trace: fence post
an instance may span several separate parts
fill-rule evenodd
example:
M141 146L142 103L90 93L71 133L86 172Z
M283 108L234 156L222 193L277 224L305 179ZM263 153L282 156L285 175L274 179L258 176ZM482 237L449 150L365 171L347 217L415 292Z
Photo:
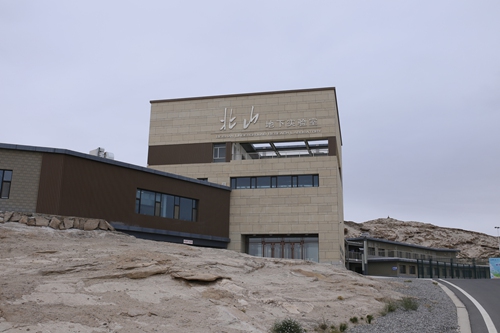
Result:
M450 258L450 269L451 277L453 280L454 276L454 272L453 263L453 258Z

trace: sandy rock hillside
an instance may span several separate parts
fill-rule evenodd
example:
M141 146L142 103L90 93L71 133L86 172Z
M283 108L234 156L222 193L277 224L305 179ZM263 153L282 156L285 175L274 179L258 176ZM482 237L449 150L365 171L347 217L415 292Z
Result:
M141 240L113 231L54 230L48 227L29 226L18 223L7 222L0 224L0 332L50 332L54 333L143 332L267 332L275 320L290 317L298 319L310 332L323 318L336 325L347 321L354 316L378 315L385 304L382 300L400 297L387 282L363 277L339 267L300 261L258 258L236 252Z
M362 223L345 221L345 237L358 237L363 233L367 233L371 237L437 248L449 248L461 250L457 257L462 258L481 258L498 257L500 256L498 244L496 237L477 232L453 228L448 228L440 227L427 223L408 221L402 221L391 218L381 218L369 221Z

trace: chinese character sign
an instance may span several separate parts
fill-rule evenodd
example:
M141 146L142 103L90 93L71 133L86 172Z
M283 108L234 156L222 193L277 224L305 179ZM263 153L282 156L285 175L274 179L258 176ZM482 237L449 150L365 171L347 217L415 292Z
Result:
M305 127L318 126L318 118L300 118L298 119L290 118L288 119L280 119L266 120L265 124L265 128L270 129L289 129L299 127ZM232 107L231 109L225 108L222 119L219 119L223 126L218 130L222 131L233 130L238 125L236 112L233 112ZM256 124L259 119L259 113L254 112L256 107L252 106L250 112L249 117L244 116L242 126L240 124L242 130L247 130L252 124Z

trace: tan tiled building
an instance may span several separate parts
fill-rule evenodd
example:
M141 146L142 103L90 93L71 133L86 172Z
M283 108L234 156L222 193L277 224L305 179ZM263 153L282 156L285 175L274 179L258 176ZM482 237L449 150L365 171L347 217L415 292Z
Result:
M314 89L189 98L151 101L151 113L148 160L148 167L155 169L232 187L230 202L230 249L260 256L304 259L337 264L344 264L344 253L341 136L335 88Z

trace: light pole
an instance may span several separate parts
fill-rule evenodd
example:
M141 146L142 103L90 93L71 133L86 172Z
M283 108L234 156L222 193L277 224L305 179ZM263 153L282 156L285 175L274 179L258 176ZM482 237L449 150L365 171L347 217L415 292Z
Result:
M496 226L495 225L495 229L497 229L497 240L499 248L499 252L500 250L500 230L499 232L500 227Z

